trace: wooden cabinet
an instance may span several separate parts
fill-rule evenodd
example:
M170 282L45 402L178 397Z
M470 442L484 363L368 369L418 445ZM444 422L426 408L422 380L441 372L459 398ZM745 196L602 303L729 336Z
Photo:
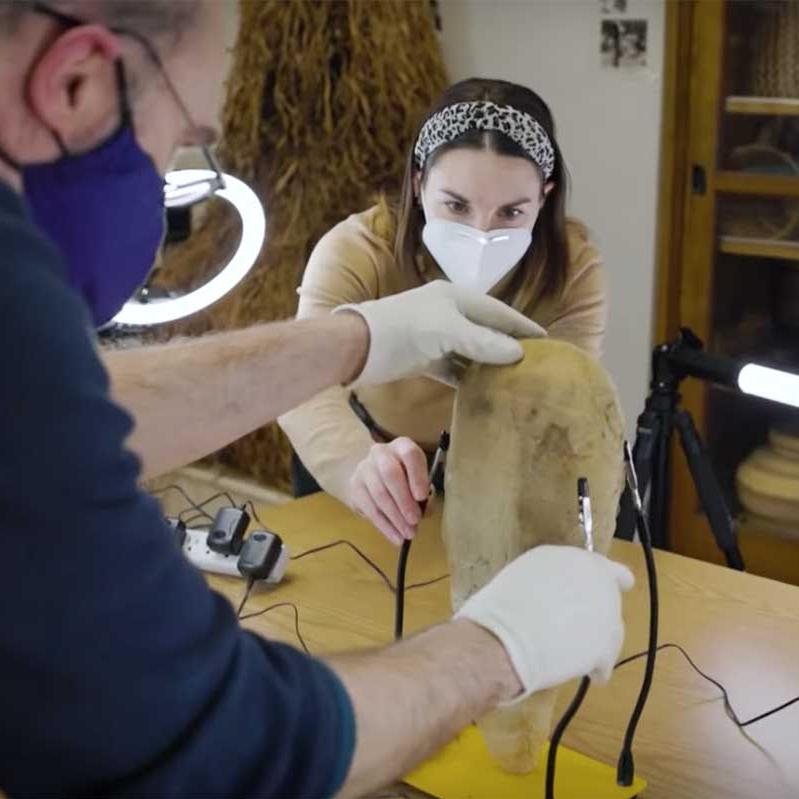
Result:
M799 2L686 1L668 3L662 160L656 341L671 340L682 325L690 328L702 338L708 351L799 371ZM741 547L749 571L799 584L799 519L774 526L756 520L742 506L735 483L738 467L776 428L799 432L799 412L690 379L682 384L683 406L691 412L705 441L729 503L740 524ZM682 554L722 562L702 513L683 455L675 448L672 457L669 536L671 547Z

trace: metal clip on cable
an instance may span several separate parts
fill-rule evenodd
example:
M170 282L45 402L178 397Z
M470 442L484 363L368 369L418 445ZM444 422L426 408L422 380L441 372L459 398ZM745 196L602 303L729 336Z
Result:
M585 547L590 552L594 552L593 523L591 505L588 483L587 478L580 478L578 481L578 504L579 520L583 531Z

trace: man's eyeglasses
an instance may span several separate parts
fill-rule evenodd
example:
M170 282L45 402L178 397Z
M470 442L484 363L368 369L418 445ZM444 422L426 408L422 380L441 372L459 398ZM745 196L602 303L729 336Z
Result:
M158 69L169 91L192 131L209 169L213 173L211 177L193 181L177 186L167 183L165 190L165 202L168 207L188 205L206 199L225 186L224 176L214 155L204 140L201 129L196 123L166 71L160 56L155 48L147 38L135 31L109 27L110 31L116 35L131 38L141 46L148 57ZM44 3L36 2L31 7L33 11L49 17L68 29L88 24L88 22L50 7Z

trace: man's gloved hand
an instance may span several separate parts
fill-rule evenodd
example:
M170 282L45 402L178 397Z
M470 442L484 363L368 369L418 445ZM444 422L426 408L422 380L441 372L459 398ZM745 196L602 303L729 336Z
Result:
M352 385L379 384L424 374L452 384L456 381L451 356L489 364L510 364L522 359L522 348L516 338L546 337L545 330L501 301L476 291L440 280L406 292L381 299L337 307L334 312L356 312L365 320L370 332L370 347L364 368Z
M559 685L571 679L587 675L594 680L606 681L610 678L623 641L624 629L621 611L621 592L632 588L635 578L626 567L603 556L571 546L547 546L535 547L510 563L487 584L464 603L454 618L468 619L493 633L502 643L523 686L523 692L514 701L537 691Z

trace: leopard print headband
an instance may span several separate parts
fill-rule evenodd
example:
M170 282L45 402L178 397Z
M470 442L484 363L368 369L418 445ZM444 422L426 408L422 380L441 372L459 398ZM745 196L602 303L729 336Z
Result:
M546 180L552 176L555 164L554 148L548 135L541 124L528 114L510 106L501 106L489 101L457 103L446 107L429 118L422 127L414 149L416 167L421 169L432 152L442 145L452 141L470 130L494 130L503 133L520 146L541 169Z

